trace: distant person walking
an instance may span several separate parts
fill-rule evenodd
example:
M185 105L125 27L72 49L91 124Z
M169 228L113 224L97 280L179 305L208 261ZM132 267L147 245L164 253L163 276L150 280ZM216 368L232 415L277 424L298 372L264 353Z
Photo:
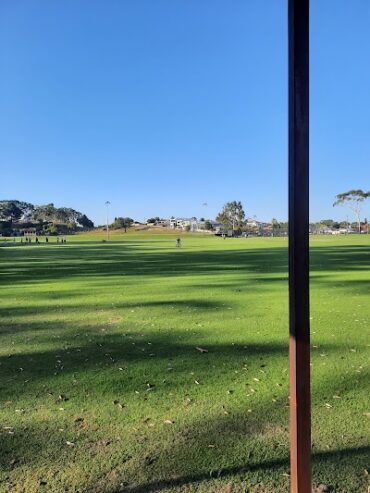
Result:
M48 237L45 238L46 243L50 242L49 241Z
M176 247L179 248L181 247L181 240L182 239L178 238L176 240Z

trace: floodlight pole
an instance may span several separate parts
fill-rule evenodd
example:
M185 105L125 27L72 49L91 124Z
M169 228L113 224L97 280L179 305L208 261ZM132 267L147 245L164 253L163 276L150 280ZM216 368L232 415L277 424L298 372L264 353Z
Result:
M311 423L310 400L310 339L309 316L309 0L289 0L288 13L289 47L289 316L290 334L289 347L290 377L290 431L291 493L311 493Z
M106 227L107 237L107 241L109 241L109 208L110 202L108 201L105 202L106 208Z

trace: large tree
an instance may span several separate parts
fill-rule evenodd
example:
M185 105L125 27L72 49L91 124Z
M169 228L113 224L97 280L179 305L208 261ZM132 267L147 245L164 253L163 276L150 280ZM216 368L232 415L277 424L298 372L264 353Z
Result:
M244 226L245 222L245 214L242 203L239 201L233 201L225 204L221 212L217 216L216 220L223 224L226 228L234 230L239 230Z
M333 206L341 205L346 206L353 212L356 218L357 223L358 227L358 231L361 232L361 212L364 201L370 197L370 191L366 192L360 189L351 190L343 193L338 194L334 203Z

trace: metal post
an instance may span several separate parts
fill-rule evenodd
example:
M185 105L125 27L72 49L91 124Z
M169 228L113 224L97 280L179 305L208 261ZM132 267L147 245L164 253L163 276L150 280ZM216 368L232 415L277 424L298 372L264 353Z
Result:
M291 493L311 493L311 434L310 389L310 340L309 317L309 0L289 0L288 15L289 43L289 313L290 335L289 347L290 377Z
M106 227L107 237L107 241L109 241L109 208L110 202L108 201L105 202L106 208Z

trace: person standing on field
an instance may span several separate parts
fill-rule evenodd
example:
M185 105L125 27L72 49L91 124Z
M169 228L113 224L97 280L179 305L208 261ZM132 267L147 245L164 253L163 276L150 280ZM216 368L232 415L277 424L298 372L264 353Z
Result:
M179 248L181 247L181 240L182 239L178 238L176 240L176 247Z

